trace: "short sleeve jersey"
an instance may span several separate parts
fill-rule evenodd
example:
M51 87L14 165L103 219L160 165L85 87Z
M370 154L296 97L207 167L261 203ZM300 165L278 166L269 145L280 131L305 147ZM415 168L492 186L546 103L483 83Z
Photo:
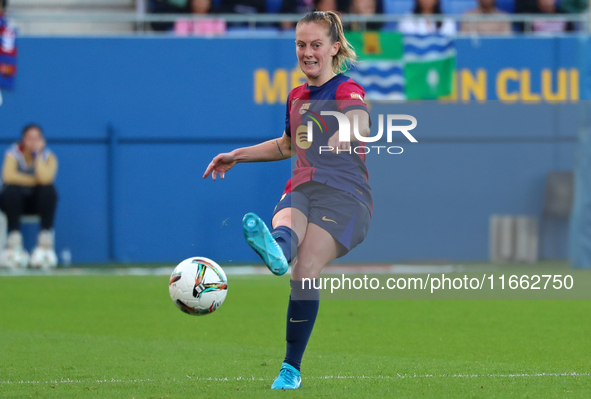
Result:
M339 128L337 117L330 115L321 116L321 111L336 111L344 114L351 110L360 109L369 112L364 101L365 91L361 86L345 75L339 74L321 86L310 86L305 84L292 90L287 100L286 125L285 131L292 139L292 146L296 147L297 159L293 175L286 187L286 193L299 185L309 181L315 181L349 193L365 204L371 212L373 206L372 191L368 181L368 170L365 163L365 151L355 149L366 145L362 142L351 141L351 151L336 154L328 150L328 140ZM312 141L308 140L310 135L307 128L312 125Z

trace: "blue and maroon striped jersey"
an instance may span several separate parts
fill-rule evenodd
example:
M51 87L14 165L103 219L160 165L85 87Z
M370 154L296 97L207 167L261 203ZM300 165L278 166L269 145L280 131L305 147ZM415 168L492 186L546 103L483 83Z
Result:
M321 86L310 86L305 84L292 90L287 101L286 124L285 132L292 138L292 144L296 147L297 159L292 178L288 181L285 191L287 192L301 184L310 181L319 182L351 194L367 205L371 213L373 206L372 191L368 181L368 170L365 163L365 156L364 151L355 152L355 148L365 146L364 142L351 142L351 153L343 152L336 154L326 150L320 151L320 146L328 146L328 139L338 131L339 127L337 118L333 116L321 116L321 111L336 111L344 114L350 110L359 109L367 110L367 106L364 101L365 91L361 86L343 74L339 74ZM312 140L308 141L309 133L307 129L309 120L313 122Z

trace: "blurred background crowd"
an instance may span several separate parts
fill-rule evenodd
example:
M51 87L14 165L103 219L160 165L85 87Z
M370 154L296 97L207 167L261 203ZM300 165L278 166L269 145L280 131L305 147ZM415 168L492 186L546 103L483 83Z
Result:
M512 14L538 14L548 16L557 16L565 14L576 14L584 12L589 4L584 0L149 0L149 9L151 13L217 14L261 14L268 13L291 14L303 14L314 10L325 11L336 11L346 20L349 15L369 16L384 15L407 15L408 17L398 22L369 22L365 23L351 22L345 26L350 30L398 30L404 33L429 33L438 32L451 35L459 32L466 33L474 32L481 34L509 34L513 32L545 32L554 33L575 31L582 28L566 19L534 20L528 23L520 22L511 23L510 19L502 17ZM210 20L190 21L179 21L175 23L153 24L155 30L172 30L179 34L219 34L224 32L227 27L236 28L237 24L226 24L224 20L214 18ZM431 22L424 17L448 15L490 16L488 20L476 22L466 21L456 23L454 19ZM294 28L294 22L284 22L279 24L268 24L264 27L273 29L288 30Z
M141 30L150 30L160 32L171 32L177 35L221 35L244 28L254 28L268 32L283 32L293 30L296 19L286 20L283 16L308 13L313 10L338 12L347 23L346 28L350 30L386 30L426 34L437 32L448 35L473 33L480 34L509 34L521 32L550 33L574 32L585 29L582 19L578 18L588 7L587 0L103 0L97 1L67 0L10 0L10 7L3 5L13 16L18 27L27 33L27 22L38 22L29 14L74 12L83 13L102 12L110 17L101 16L92 23L102 20L112 23L124 21L116 15L123 13L153 16L149 23L143 24ZM88 29L82 24L91 20L82 20L72 32L83 32ZM55 32L62 32L64 24ZM227 16L244 16L232 19ZM33 28L29 33L39 33ZM530 18L518 18L525 14Z

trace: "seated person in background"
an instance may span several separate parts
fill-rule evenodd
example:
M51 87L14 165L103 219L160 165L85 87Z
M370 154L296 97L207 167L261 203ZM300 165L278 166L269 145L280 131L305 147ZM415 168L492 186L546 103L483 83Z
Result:
M415 34L424 35L437 33L445 35L454 35L457 30L455 22L451 19L447 19L442 22L434 22L427 17L430 15L443 15L439 0L415 0L415 5L412 13L416 16L421 16L420 18L412 17L407 18L401 21L398 28L400 32L406 34Z
M210 36L224 34L226 30L226 20L212 18L211 19L197 20L177 20L174 27L175 34L184 36L193 35ZM205 15L214 13L211 6L211 0L189 0L187 12L198 15Z
M316 0L283 0L280 11L281 14L308 14L308 13L316 10ZM290 21L281 22L281 29L291 29L295 27L295 23Z
M222 0L221 9L222 13L251 14L264 14L266 11L266 0ZM227 26L231 28L245 28L249 27L249 24L236 22L227 22ZM272 24L264 23L257 23L256 27L267 27L272 26Z
M341 10L345 10L349 8L348 0L283 0L283 1L280 13L285 14L306 14L313 11L333 11L340 15L341 15ZM295 26L295 22L282 22L281 25L282 29L291 29Z
M559 9L565 13L570 14L576 14L580 13L584 11L588 8L588 0L562 0L559 4Z
M314 3L316 7L316 11L332 11L336 12L340 17L343 11L349 9L349 0L315 0Z
M262 14L266 12L266 0L222 0L222 7L224 12L232 13L245 14L253 14L260 13Z
M280 13L291 14L303 14L314 11L316 10L315 1L313 0L284 0L281 6Z
M383 0L352 0L349 11L349 14L362 15L370 15L383 14ZM372 31L382 30L383 22L367 22L365 25L365 30ZM353 22L345 24L345 30L362 30L363 24L359 22Z
M522 23L517 23L516 27L518 31L549 33L560 33L574 30L574 23L564 20L557 20L551 21L539 19L532 22ZM537 14L545 14L549 15L558 14L565 14L564 10L557 6L557 0L516 0L516 13Z
M557 33L569 31L574 31L574 26L572 22L564 21L556 21L535 20L533 23L533 32L540 32ZM538 12L545 14L554 14L565 13L561 9L557 8L557 0L538 0Z
M508 34L512 32L511 23L507 20L500 20L496 21L466 21L462 22L461 29L462 33L493 34ZM501 16L505 14L504 12L496 8L496 0L478 0L478 6L465 14L470 15L497 15Z
M188 0L148 0L148 9L150 13L159 14L179 14L186 13L188 5ZM151 26L154 31L171 31L174 27L174 22L151 22Z
M6 244L6 249L0 257L0 263L11 262L10 255L17 253L25 254L19 259L28 258L24 249L22 237L20 230L20 215L39 215L41 219L41 228L38 238L38 242L32 256L33 260L39 258L38 254L45 254L49 252L48 256L55 260L50 266L57 266L57 260L54 249L53 222L57 201L57 193L53 184L56 176L58 164L56 156L46 148L42 129L39 125L29 124L23 128L20 142L13 145L5 154L2 170L2 190L0 194L0 208L6 215L8 223L8 236ZM3 264L7 267L16 267L17 265ZM38 266L32 263L33 267Z

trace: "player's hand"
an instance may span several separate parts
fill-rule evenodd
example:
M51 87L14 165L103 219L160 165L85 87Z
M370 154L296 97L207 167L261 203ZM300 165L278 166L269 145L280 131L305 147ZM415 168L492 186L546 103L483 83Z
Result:
M46 144L46 142L44 138L40 138L37 142L35 146L35 148L33 148L33 152L37 155L41 155L43 152L45 148Z
M337 130L329 139L327 144L334 149L332 151L333 153L349 152L351 144L350 141L346 141L340 142L339 139L339 131ZM339 151L337 152L337 148Z
M233 167L237 163L232 153L222 153L213 158L211 162L208 166L203 176L204 179L208 177L212 173L212 178L215 182L218 172L220 176L224 180L225 173Z

